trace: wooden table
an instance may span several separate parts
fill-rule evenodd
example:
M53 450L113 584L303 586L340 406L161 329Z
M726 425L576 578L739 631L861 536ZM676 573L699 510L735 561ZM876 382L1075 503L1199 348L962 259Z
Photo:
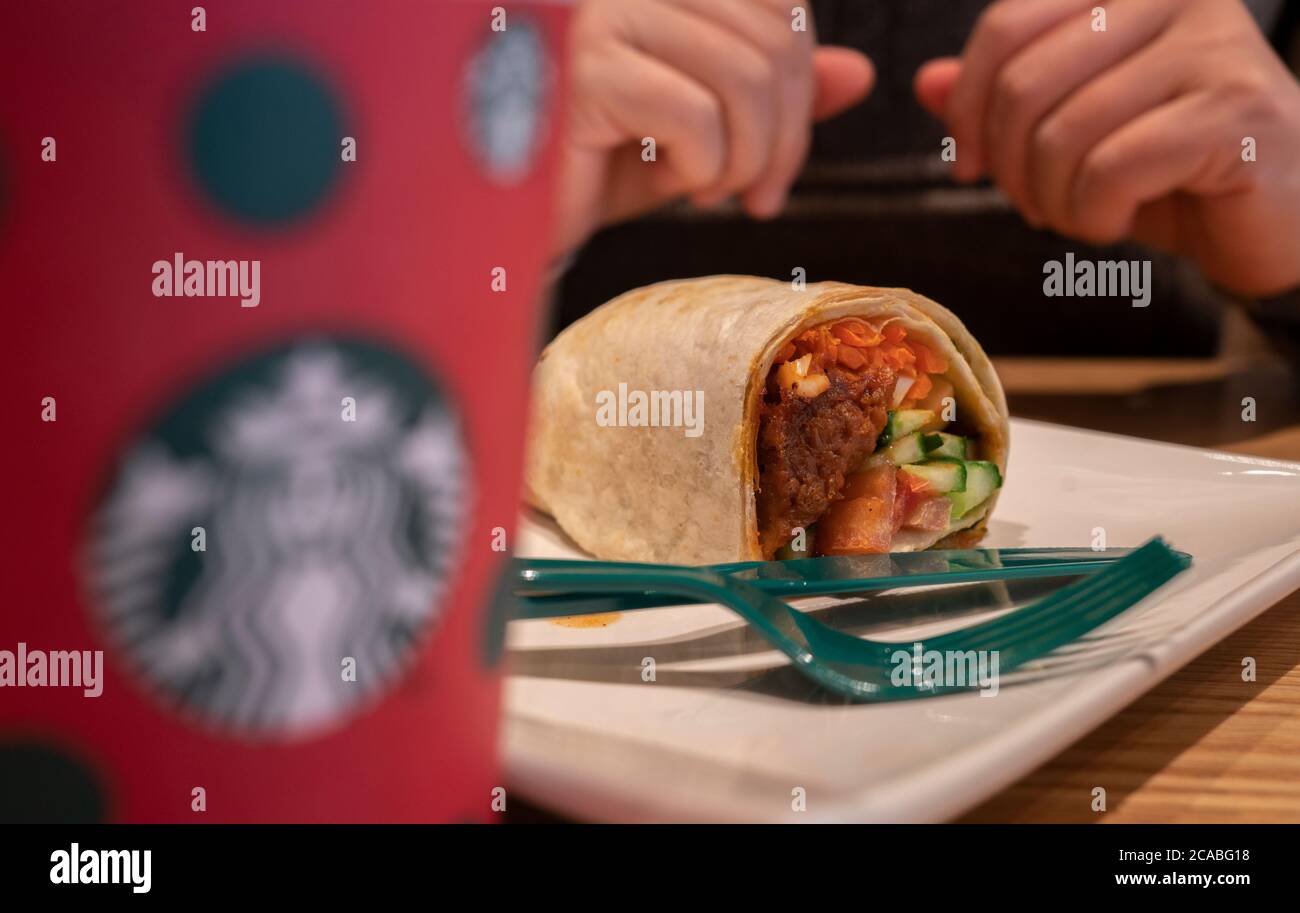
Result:
M1300 822L1300 595L1298 591L1192 662L1051 761L960 819L964 822ZM1245 319L1233 314L1226 329L1222 355L1199 361L1016 359L998 361L1013 415L1142 437L1282 459L1300 460L1300 373L1280 357ZM544 822L558 819L525 804L512 802L510 821ZM1107 811L1092 812L1092 790L1099 785L1107 790ZM1257 421L1242 422L1242 397L1256 399ZM1241 681L1242 658L1256 659L1256 682Z

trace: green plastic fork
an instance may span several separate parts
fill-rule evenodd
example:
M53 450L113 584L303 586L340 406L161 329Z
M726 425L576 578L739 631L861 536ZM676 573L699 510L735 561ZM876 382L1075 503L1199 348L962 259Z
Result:
M520 562L516 574L516 593L527 599L545 594L654 594L725 605L754 627L802 673L830 691L856 701L888 701L952 693L975 687L974 683L949 681L920 674L912 665L915 655L963 656L996 651L1000 675L1072 641L1129 608L1191 565L1189 556L1173 551L1158 537L1040 601L997 619L921 641L885 642L862 639L834 630L746 581L709 569L576 561Z

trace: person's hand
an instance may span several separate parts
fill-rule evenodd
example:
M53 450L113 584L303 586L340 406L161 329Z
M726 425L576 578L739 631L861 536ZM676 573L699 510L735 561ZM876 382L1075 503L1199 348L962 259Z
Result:
M748 214L764 219L779 212L807 154L812 121L845 109L867 94L875 76L869 60L854 50L816 46L809 5L806 31L794 30L790 0L582 0L570 30L570 107L559 192L556 254L570 250L601 225L638 215L675 198L687 196L697 205L710 207L736 194ZM655 161L643 161L643 139L655 141Z
M1113 0L1104 4L1106 31L1093 31L1097 0L999 0L984 13L960 58L931 61L917 73L916 92L923 105L945 121L956 144L955 177L964 181L990 175L1029 222L1095 244L1130 238L1195 259L1210 278L1243 295L1274 295L1300 285L1300 85L1273 51L1240 0ZM1252 139L1256 161L1242 160Z

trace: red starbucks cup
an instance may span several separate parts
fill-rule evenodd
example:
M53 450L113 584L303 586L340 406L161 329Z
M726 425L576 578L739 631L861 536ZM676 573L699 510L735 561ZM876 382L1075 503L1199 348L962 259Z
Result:
M10 435L0 454L9 492L3 518L7 608L0 615L0 820L229 821L490 821L500 807L496 745L505 552L493 548L513 531L520 488L527 380L538 332L560 114L564 4L395 1L366 3L229 0L220 4L20 4L0 15L0 83L15 88L0 111L0 271L7 325L3 378Z

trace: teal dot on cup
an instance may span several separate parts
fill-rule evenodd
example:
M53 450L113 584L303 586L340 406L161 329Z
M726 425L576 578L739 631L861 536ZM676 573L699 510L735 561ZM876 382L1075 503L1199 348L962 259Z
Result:
M248 59L224 71L199 91L188 129L189 157L195 176L208 197L224 211L246 222L273 227L307 215L325 199L338 177L343 129L339 103L323 80L298 61L276 57Z
M99 823L105 820L108 804L106 793L97 773L83 761L52 745L23 739L0 742L0 822L7 824L48 824Z

